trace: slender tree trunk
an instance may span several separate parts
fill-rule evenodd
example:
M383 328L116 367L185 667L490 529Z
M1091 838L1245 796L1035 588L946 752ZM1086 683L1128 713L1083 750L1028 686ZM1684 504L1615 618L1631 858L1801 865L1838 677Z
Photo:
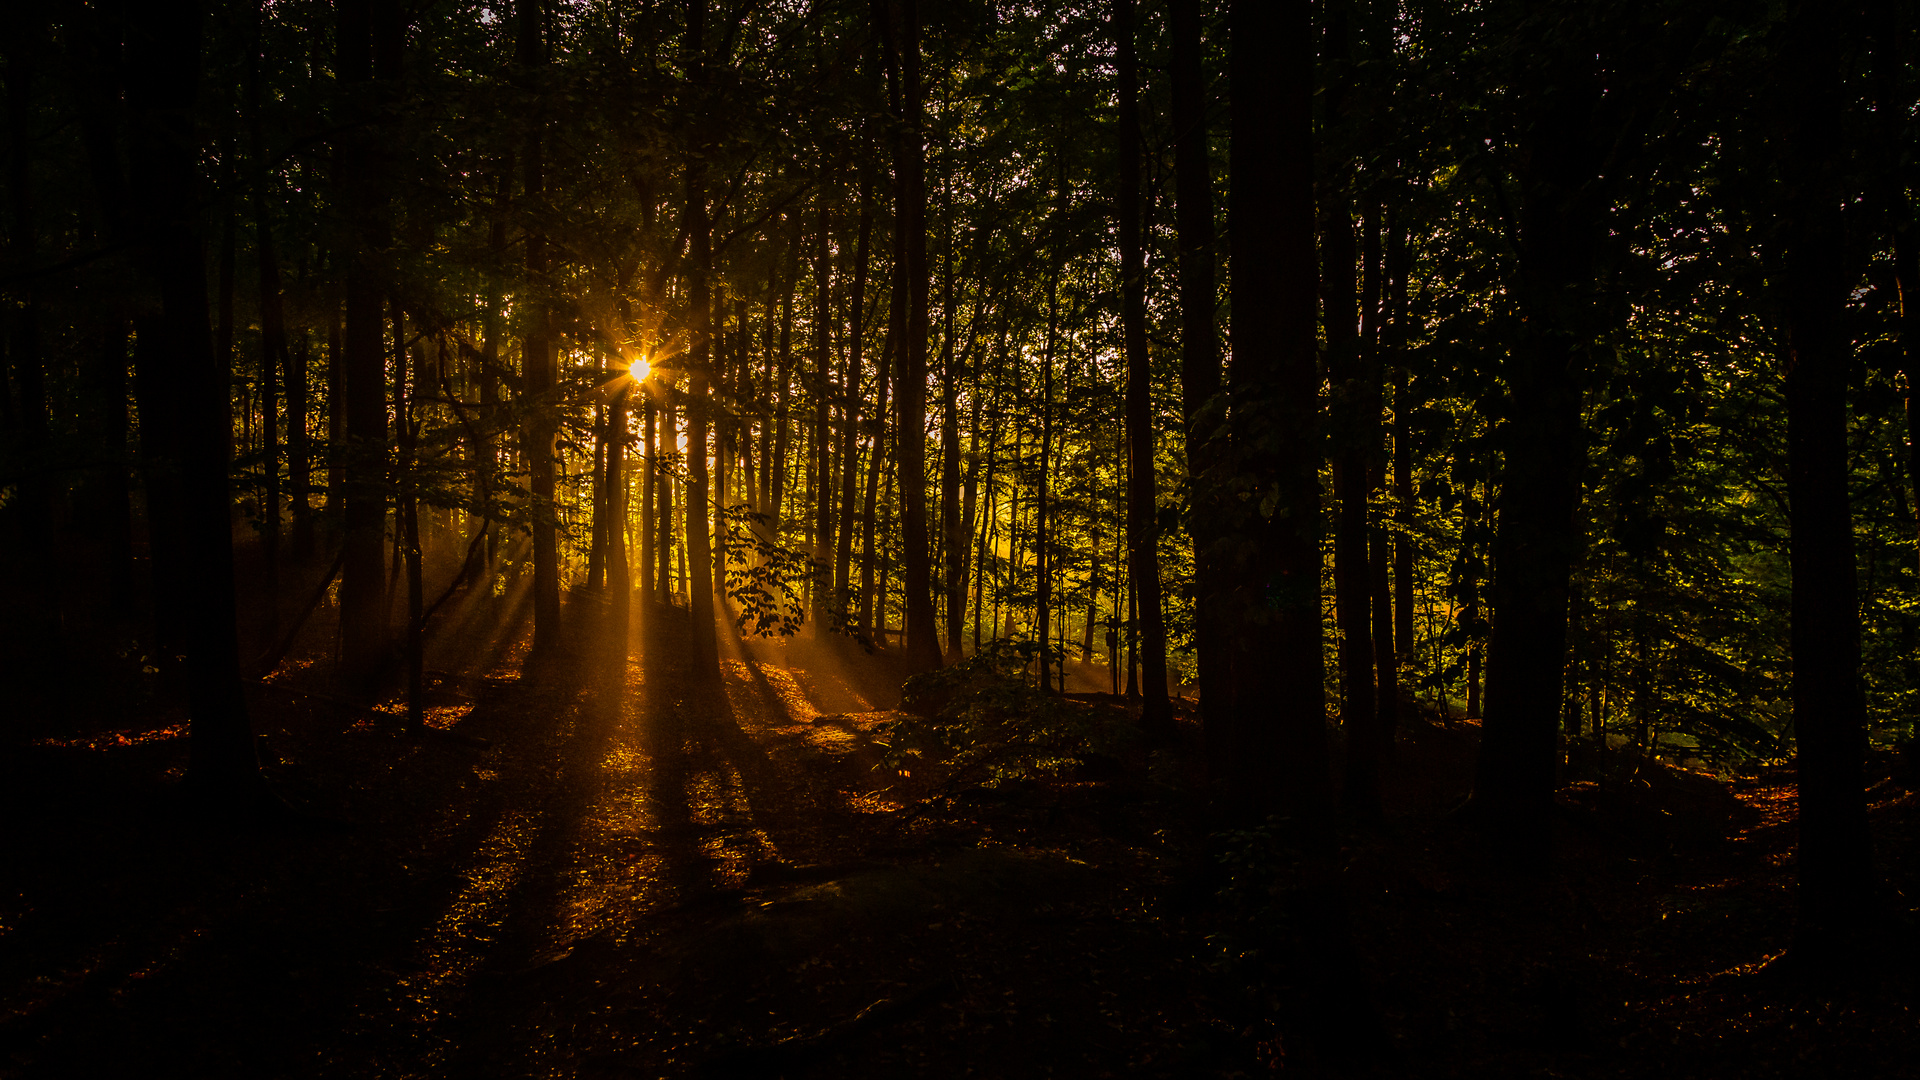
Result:
M607 445L603 486L608 493L608 541L606 576L616 614L623 615L627 610L632 589L628 547L628 484L625 466L625 449L628 435L627 415L632 383L623 383L610 400L607 423L610 434ZM624 618L620 617L615 621L623 634L626 624Z
M859 203L859 219L850 304L850 337L844 384L846 394L841 449L840 519L838 523L834 570L835 604L850 620L853 616L851 569L853 533L860 460L858 430L861 413L861 395L866 296L873 221L871 167L862 157Z
M963 360L955 355L955 239L952 220L950 183L946 193L946 251L943 263L943 339L942 344L941 507L944 601L946 628L946 663L956 663L964 656L965 576L969 537L961 520L959 420L957 394Z
M884 634L875 634L880 625L874 621L876 590L880 585L875 578L876 532L876 499L885 461L887 408L891 357L898 337L890 334L883 348L876 374L878 391L875 412L878 423L869 456L862 510L862 537L860 626L880 647L884 648Z
M29 464L17 490L18 504L0 511L0 519L19 523L26 563L17 573L26 610L9 622L9 653L18 658L20 672L36 679L47 677L58 654L62 619L54 525L58 491L53 481L52 442L41 332L41 307L32 292L15 308L9 295L8 360L18 401L16 446L9 447ZM38 155L31 129L35 74L42 43L38 16L22 14L19 21L33 20L33 29L10 32L5 51L8 137L9 255L17 274L35 267L38 257L33 161ZM0 383L0 400L7 397L7 387Z
M344 283L345 318L341 337L344 483L344 550L339 588L342 671L350 693L367 697L388 649L385 544L387 441L384 357L383 253L388 241L386 171L376 134L368 127L341 137L335 177L352 230ZM374 76L373 45L376 0L343 0L337 7L340 79L364 98L371 93Z
M494 275L488 275L482 320L484 338L479 368L481 409L488 422L484 425L476 449L477 474L475 484L476 500L482 508L482 526L488 533L482 553L484 567L490 570L499 564L498 530L492 527L495 478L500 452L491 433L496 428L500 402L500 346L503 333L501 299ZM507 229L513 161L510 154L496 173L488 243L492 264L506 266Z
M1393 371L1393 487L1397 530L1393 547L1394 635L1395 650L1402 664L1412 663L1415 647L1414 618L1414 509L1412 418L1413 407L1408 382L1405 351L1407 336L1407 278L1410 262L1405 229L1399 211L1389 210L1386 249L1386 361Z
M941 665L931 586L931 566L925 466L925 410L929 316L925 171L919 14L917 0L880 0L886 11L882 26L887 32L897 128L894 138L896 194L896 229L904 238L904 258L896 269L895 302L904 302L906 313L904 340L898 355L896 379L896 460L903 530L903 585L907 655L910 666L924 671Z
M1181 327L1182 393L1188 473L1194 483L1196 512L1190 517L1195 566L1195 610L1196 680L1210 777L1224 780L1228 771L1227 699L1223 682L1227 646L1222 619L1222 590L1216 549L1221 511L1212 496L1213 472L1221 455L1219 412L1214 409L1221 387L1221 366L1215 323L1214 209L1201 46L1200 0L1170 0L1168 11L1174 136Z
M263 443L262 462L263 490L261 532L266 619L265 636L268 641L277 639L281 527L280 438L278 422L279 374L290 366L278 260L273 237L267 190L269 180L260 112L260 69L264 44L260 31L261 14L256 8L253 47L249 50L246 75L247 114L253 173L251 188L254 205L258 302L261 321L260 391Z
M675 474L679 468L660 472L657 482L657 517L658 590L664 603L672 603L676 592L673 575L674 541L674 502ZM667 455L667 464L677 461L679 438L672 383L664 382L660 408L662 452Z
M792 244L792 261L787 280L787 289L782 308L778 359L775 379L777 388L775 432L772 458L769 463L769 527L775 539L779 537L789 469L792 354L791 350L793 310L800 265L801 239L797 224Z
M1344 802L1349 810L1365 820L1380 816L1379 770L1380 759L1370 598L1373 590L1369 553L1370 454L1378 427L1359 331L1360 314L1357 247L1351 201L1352 163L1341 159L1329 169L1322 233L1324 325L1331 382L1332 471L1336 510L1334 545L1335 607L1343 700L1340 719L1346 732ZM1348 4L1336 1L1327 7L1326 54L1337 68L1328 79L1327 108L1331 123L1345 128L1353 125L1346 106L1347 75L1352 71Z
M810 563L812 616L816 637L828 631L828 614L831 609L833 522L830 440L830 416L833 391L831 346L829 332L832 316L829 241L830 216L823 197L816 237L814 311L815 360L813 386L814 420L810 442L810 492L813 502L813 534Z
M532 651L537 657L548 654L560 644L560 592L555 490L555 424L553 398L557 381L546 281L550 263L546 236L535 226L530 226L525 237L525 279L528 296L523 327L523 392L527 400L527 418L522 431L531 498L534 632ZM546 63L544 0L519 0L517 61L522 79L539 80ZM533 214L544 195L544 123L536 106L523 141L523 191L526 211Z
M709 384L712 362L712 319L709 275L711 270L710 227L702 168L691 158L687 168L686 230L690 238L688 278L691 393L689 398L688 471L685 522L688 568L692 576L688 583L693 659L697 675L716 681L719 677L709 525L712 514L709 492ZM695 81L704 82L706 0L696 0L690 7L687 37Z
M1145 297L1146 284L1142 241L1144 212L1140 180L1142 162L1133 0L1114 0L1113 31L1116 43L1119 112L1118 217L1120 242L1123 339L1127 362L1126 425L1130 461L1128 527L1129 564L1143 618L1141 629L1144 688L1142 726L1153 739L1170 739L1174 729L1168 693L1165 628L1158 558L1156 444L1151 397L1151 362L1148 352Z
M394 376L395 418L399 451L399 477L402 493L399 497L397 527L402 550L407 586L407 621L405 651L407 710L405 723L408 732L417 735L424 730L424 590L418 504L414 491L418 459L418 430L414 415L415 402L421 385L417 363L410 366L402 308L394 306L394 332L396 340Z
M1052 580L1049 564L1050 466L1053 438L1054 375L1055 355L1060 335L1059 286L1065 263L1060 236L1065 227L1068 205L1063 146L1056 144L1057 168L1055 187L1058 200L1053 216L1051 245L1053 257L1048 276L1046 330L1041 356L1040 434L1034 478L1034 507L1030 541L1034 555L1034 622L1036 643L1040 646L1040 684L1043 692L1050 689L1051 584Z
M607 492L604 485L608 428L606 405L595 405L595 421L593 429L593 449L590 473L593 478L591 493L591 528L586 575L586 587L590 589L603 588L605 583L605 560L609 519L607 505ZM604 365L600 377L604 378Z
M643 453L642 500L640 539L640 563L641 585L648 601L658 597L656 566L656 505L659 486L658 445L656 441L656 409L651 388L643 384L641 400Z

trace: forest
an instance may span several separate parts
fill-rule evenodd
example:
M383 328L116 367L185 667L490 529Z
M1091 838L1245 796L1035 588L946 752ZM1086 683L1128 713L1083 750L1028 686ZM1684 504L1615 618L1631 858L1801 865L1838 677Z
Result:
M0 1076L1911 1076L1919 1049L1920 730L1920 7L1877 0L63 0L0 12L5 206L0 227Z

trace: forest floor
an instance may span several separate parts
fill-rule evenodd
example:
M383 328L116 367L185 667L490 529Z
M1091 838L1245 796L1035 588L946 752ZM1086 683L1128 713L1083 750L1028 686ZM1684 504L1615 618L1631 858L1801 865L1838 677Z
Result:
M1544 875L1503 872L1449 813L1469 784L1476 731L1464 723L1407 722L1395 755L1387 824L1343 829L1344 899L1365 992L1379 1020L1374 1046L1357 1056L1297 1007L1316 987L1247 944L1271 939L1219 897L1221 837L1205 811L1194 722L1183 716L1186 743L1074 779L963 789L882 769L873 735L899 691L886 663L803 641L729 646L719 687L691 676L684 611L636 610L630 634L612 629L602 603L570 601L571 650L527 671L524 636L476 617L435 651L429 739L402 736L396 706L357 711L328 694L324 658L295 656L250 698L272 783L307 819L256 823L208 812L181 797L181 715L163 709L21 723L0 767L0 1076L414 1077L891 1076L1912 1076L1920 1043L1908 966L1873 984L1814 994L1763 969L1792 931L1793 794L1790 773L1721 780L1629 758L1583 766L1563 792L1558 863ZM1875 756L1874 821L1895 920L1907 918L1920 805ZM1085 694L1074 700L1124 725L1124 700Z

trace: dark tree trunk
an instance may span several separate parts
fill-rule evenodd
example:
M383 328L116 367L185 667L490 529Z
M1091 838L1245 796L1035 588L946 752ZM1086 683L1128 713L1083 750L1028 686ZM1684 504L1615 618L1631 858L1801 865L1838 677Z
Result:
M375 132L367 125L343 134L338 143L336 181L351 228L344 272L344 322L341 340L341 367L344 546L339 595L342 673L351 694L367 696L388 649L385 549L387 408L385 398L383 260L388 237L385 168ZM358 102L364 124L372 125L370 98L374 88L373 37L377 0L344 0L336 7L340 78Z
M863 348L866 331L865 310L873 219L871 167L863 159L859 198L859 219L850 304L850 334L844 386L846 394L841 449L841 486L834 569L835 605L850 621L853 617L851 570L853 532L860 462L858 428L861 415Z
M1194 479L1196 512L1190 519L1195 565L1196 680L1210 776L1222 780L1227 775L1227 705L1224 684L1226 642L1222 624L1222 584L1217 569L1218 508L1212 498L1213 469L1222 449L1218 443L1220 413L1215 400L1221 389L1221 365L1215 325L1214 198L1210 171L1206 92L1201 52L1201 17L1199 0L1170 0L1168 12L1174 134L1181 325L1182 394L1188 473Z
M790 430L793 308L800 269L802 248L800 228L796 223L791 247L791 257L785 297L782 307L778 357L775 375L775 431L772 456L766 467L769 474L768 489L769 530L776 539L780 530L789 471L787 457L790 445Z
M35 679L45 677L57 655L62 620L54 529L58 490L54 482L49 409L41 335L41 312L36 289L9 312L7 354L17 401L13 450L27 465L17 493L18 503L0 512L0 521L10 521L20 529L25 564L18 575L24 611L8 621L8 668L18 664L21 673ZM32 19L35 29L12 32L5 51L8 134L9 255L16 272L26 277L38 259L32 162L36 154L30 123L33 110L34 76L41 44L38 17L22 16L21 21ZM7 397L7 386L0 381L0 400Z
M657 509L656 544L658 559L658 590L663 602L672 603L676 591L672 571L674 552L674 475L678 468L665 468L675 460L679 440L674 385L663 381L660 408L660 452L669 456L659 474L656 486Z
M1852 526L1848 494L1847 385L1853 352L1845 321L1848 294L1859 273L1850 259L1842 210L1850 195L1830 151L1831 136L1845 121L1840 82L1849 15L1807 3L1792 17L1779 87L1785 91L1781 172L1787 184L1779 297L1785 331L1791 594L1792 709L1799 788L1799 917L1791 956L1807 970L1829 975L1850 973L1876 946L1879 925L1865 787L1866 736Z
M1387 463L1382 420L1384 382L1382 366L1383 339L1381 207L1377 202L1368 209L1364 223L1362 253L1362 353L1366 383L1365 421L1371 428L1368 450L1369 498L1376 497L1387 481ZM1391 756L1398 723L1399 691L1398 655L1395 650L1393 599L1391 577L1392 551L1383 517L1369 529L1369 568L1376 695L1375 745L1382 767Z
M940 500L941 508L946 661L954 664L964 656L962 636L965 612L965 572L969 543L961 517L961 493L960 444L957 392L964 358L957 355L955 317L956 241L952 221L950 184L946 200L946 248L943 277L942 403Z
M690 158L687 170L686 230L690 238L688 264L690 394L688 424L688 473L685 520L692 655L696 674L714 681L719 679L717 638L715 633L710 522L712 511L709 490L709 389L713 351L712 341L710 224L701 168ZM695 81L704 81L706 0L696 0L689 10L687 37Z
M418 428L413 408L421 386L419 364L410 362L403 309L395 304L393 318L396 347L394 357L394 412L396 424L401 492L398 497L396 528L407 586L407 614L404 654L407 709L405 722L408 733L419 735L424 729L424 588L418 500L414 490L418 464Z
M1380 753L1371 613L1373 586L1369 555L1369 497L1372 485L1372 456L1378 430L1377 390L1368 376L1368 356L1362 340L1359 268L1351 190L1355 181L1354 162L1340 155L1327 170L1322 242L1324 323L1331 391L1332 476L1336 506L1334 533L1335 609L1343 703L1340 717L1346 733L1343 797L1348 810L1364 820L1380 816L1379 768ZM1335 0L1326 7L1325 52L1330 65L1326 95L1328 122L1343 143L1353 138L1354 118L1347 107L1349 86L1354 71L1349 2Z
M1393 548L1394 638L1396 652L1402 664L1410 663L1414 655L1414 520L1413 449L1411 429L1413 406L1408 385L1405 351L1407 336L1407 278L1410 260L1404 225L1398 211L1389 211L1385 259L1386 271L1385 362L1392 366L1394 422L1393 441L1393 488L1398 526Z
M1250 811L1279 805L1307 818L1324 809L1328 785L1328 753L1322 690L1319 465L1322 457L1316 363L1312 117L1313 71L1310 7L1305 2L1259 3L1237 0L1231 7L1230 83L1233 104L1229 217L1235 311L1262 314L1233 322L1232 433L1247 470L1272 494L1273 512L1242 521L1241 561L1221 570L1240 584L1232 594L1233 718L1232 759L1235 800Z
M257 759L238 668L228 465L231 427L227 371L218 363L209 326L205 253L200 223L196 141L190 125L199 78L203 13L198 3L178 1L129 6L128 62L132 137L130 151L137 219L143 232L142 267L161 300L160 317L142 324L158 338L140 349L143 421L158 425L155 465L173 477L155 493L175 506L159 519L178 531L167 550L173 565L157 565L154 571L194 583L171 595L180 604L189 714L191 718L189 780L206 793L248 797L259 790Z
M833 392L830 331L832 316L829 247L830 216L823 197L816 240L814 275L814 340L815 362L813 384L814 416L810 446L810 494L813 500L811 559L812 619L817 637L828 631L828 613L831 609L833 521L831 492L830 415Z
M1129 468L1128 511L1128 561L1143 618L1141 629L1144 691L1141 724L1152 739L1170 739L1174 729L1168 690L1165 628L1158 554L1156 459L1145 304L1146 281L1142 241L1144 209L1141 190L1141 134L1138 101L1138 70L1134 37L1133 0L1115 0L1113 10L1118 106L1118 228L1120 241L1123 339L1127 366L1125 402Z
M655 568L656 500L660 484L657 460L656 413L652 388L642 383L641 389L642 433L642 498L640 534L640 577L646 600L653 600L658 594Z
M1526 318L1508 375L1511 403L1506 431L1490 594L1494 623L1487 653L1485 714L1473 798L1475 809L1500 842L1505 856L1523 864L1538 864L1550 854L1571 565L1583 545L1577 517L1586 449L1580 415L1587 298L1592 285L1594 248L1603 233L1605 203L1597 181L1600 84L1579 66L1594 62L1574 47L1562 69L1568 73L1523 134L1517 297Z
M625 613L632 589L628 545L628 484L625 465L628 426L627 415L632 386L624 383L613 396L608 408L608 427L610 435L607 445L605 468L601 485L607 492L608 527L606 581L612 594L615 613ZM624 628L625 620L616 620L617 625Z
M248 129L253 171L252 193L254 205L258 303L261 322L260 403L262 426L262 484L261 531L266 618L264 635L268 641L277 639L281 527L281 443L278 419L279 377L290 365L279 269L268 199L269 179L260 111L260 69L264 44L256 14L255 39L247 62Z
M905 307L904 335L897 357L895 395L896 459L903 532L903 593L908 664L922 671L940 666L940 650L932 596L930 542L927 503L925 410L929 319L925 171L919 13L917 0L880 0L882 29L887 38L891 92L897 125L894 140L896 229L904 239L903 258L896 268L893 298Z
M75 525L100 540L108 608L119 614L129 614L133 605L133 537L127 450L131 419L127 405L128 335L130 324L124 315L109 317L97 349L81 363L82 394L85 404L83 435L98 449L99 460L78 495Z
M522 385L528 408L523 435L531 498L534 632L532 651L536 657L550 653L560 642L560 594L555 492L555 424L553 396L557 381L547 287L549 256L546 236L536 227L529 227L525 240L525 287L529 295L524 317ZM523 79L538 80L546 63L544 0L519 0L517 60ZM522 164L525 211L535 215L544 194L544 124L536 107L525 135Z
M869 456L867 473L862 503L862 538L860 628L877 645L884 648L884 635L877 633L879 627L875 621L875 599L878 586L875 576L876 538L876 501L886 451L886 425L891 357L898 336L891 334L883 347L876 374L878 395L875 407L875 415L879 422Z
M1056 212L1055 256L1049 279L1047 301L1047 331L1042 356L1041 432L1036 480L1032 544L1035 555L1035 622L1037 643L1041 646L1039 673L1042 692L1049 690L1051 666L1048 649L1051 630L1052 575L1049 563L1050 547L1050 462L1053 446L1054 380L1054 362L1059 333L1059 283L1065 257L1061 250L1057 232L1065 228L1067 194L1062 166L1058 187L1061 206Z
M498 530L493 527L493 505L499 450L492 434L498 423L500 379L500 345L504 332L499 291L495 275L488 275L482 321L484 339L479 366L481 408L486 420L476 446L475 498L482 508L482 527L487 530L487 536L479 555L486 569L498 565ZM506 266L507 229L513 162L509 154L496 175L488 242L488 250L494 266Z
M1350 206L1344 189L1330 192L1323 237L1325 326L1332 390L1333 481L1336 504L1334 547L1335 608L1343 697L1342 724L1346 731L1344 800L1348 809L1362 818L1379 816L1379 747L1372 629L1370 621L1372 585L1368 554L1369 448L1378 417L1369 425L1368 395L1357 328L1356 249ZM1331 181L1336 190L1350 180L1344 176Z

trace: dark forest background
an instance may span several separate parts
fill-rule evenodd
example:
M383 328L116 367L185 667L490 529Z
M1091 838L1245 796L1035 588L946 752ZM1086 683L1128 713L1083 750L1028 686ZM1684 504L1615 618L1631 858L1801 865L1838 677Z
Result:
M1521 868L1551 860L1557 790L1583 777L1658 766L1721 779L1797 769L1799 921L1791 957L1815 972L1856 964L1883 923L1867 813L1869 756L1909 744L1920 699L1920 233L1915 232L1917 20L1906 3L1111 0L1093 4L961 0L76 2L12 5L4 16L5 160L0 506L7 738L60 744L157 714L190 723L187 787L212 805L292 813L261 774L246 690L289 665L312 669L345 708L389 707L400 730L431 728L434 651L457 614L531 631L528 671L583 647L562 607L685 609L694 665L715 677L733 639L794 636L907 681L907 705L944 723L896 732L897 755L954 753L982 714L947 705L986 684L1031 688L1006 714L1049 725L1047 697L1121 701L1142 747L1196 740L1220 820L1304 829L1382 818L1384 776L1410 723L1472 730L1478 746L1462 820ZM1305 839L1304 874L1335 874L1332 849Z

